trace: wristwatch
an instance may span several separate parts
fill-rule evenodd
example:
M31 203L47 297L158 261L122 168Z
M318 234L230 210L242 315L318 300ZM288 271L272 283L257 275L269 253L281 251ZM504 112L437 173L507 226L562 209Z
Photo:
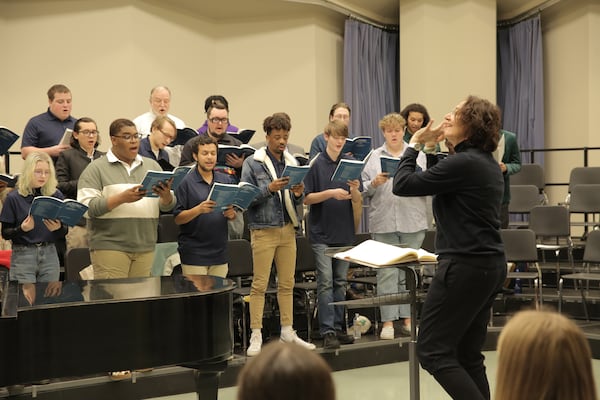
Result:
M418 151L421 151L423 148L423 144L419 143L410 143L409 146L410 147Z

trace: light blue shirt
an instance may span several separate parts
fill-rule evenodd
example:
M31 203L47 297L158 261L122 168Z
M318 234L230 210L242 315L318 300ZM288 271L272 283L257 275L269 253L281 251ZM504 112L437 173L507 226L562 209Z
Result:
M370 199L369 208L369 232L374 233L389 233L394 232L411 233L428 229L427 216L427 204L425 196L417 197L405 197L395 196L392 192L393 176L389 177L386 182L376 188L371 185L371 181L381 172L381 155L392 157L385 144L373 151L362 173L363 189L363 197ZM425 171L426 165L426 155L421 152L417 159L417 165ZM404 150L408 147L408 143L404 143Z

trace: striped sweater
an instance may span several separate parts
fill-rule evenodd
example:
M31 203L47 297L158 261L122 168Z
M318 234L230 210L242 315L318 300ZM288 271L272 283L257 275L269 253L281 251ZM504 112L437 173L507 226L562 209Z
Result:
M159 197L145 197L136 202L121 204L112 210L108 210L108 197L140 184L148 170L162 170L158 163L148 158L140 157L141 162L129 172L110 150L106 156L95 160L84 170L79 179L77 200L90 207L86 214L88 231L90 236L90 250L113 250L127 252L146 252L154 250L157 239L157 231L159 211L171 211L176 203L175 195L170 205L159 205Z

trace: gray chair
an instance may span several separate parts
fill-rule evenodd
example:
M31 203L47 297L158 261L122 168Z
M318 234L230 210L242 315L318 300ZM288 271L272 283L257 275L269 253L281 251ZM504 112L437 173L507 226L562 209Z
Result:
M591 226L592 230L596 226L598 226L600 218L596 218L600 215L600 184L578 184L573 186L570 197L569 212L572 217L575 214L583 215L583 221L573 221L571 218L571 226L584 226L584 236Z
M591 265L600 265L600 230L593 230L588 235L586 239L586 245L584 251L583 260L585 272L568 274L562 276L559 285L559 311L562 311L563 295L563 280L566 279L575 280L578 284L585 316L588 321L589 319L589 314L587 306L587 297L589 293L589 282L591 281L600 282L600 273L590 271ZM584 289L584 282L588 283Z
M65 280L70 282L82 280L79 273L81 270L87 267L91 264L90 253L89 248L72 248L66 253L65 260Z
M308 341L311 342L312 324L317 312L317 289L314 253L307 237L303 236L296 236L296 262L295 271L298 279L294 286L294 290L301 292L305 308L307 323Z
M534 185L530 184L526 185L511 185L510 186L511 199L508 207L509 215L516 216L512 219L521 219L521 221L515 220L509 222L509 227L526 227L529 225L528 218L530 212L532 208L540 204L540 200L538 188Z
M244 352L246 351L248 339L248 328L246 322L248 307L246 299L250 294L251 286L243 284L251 280L253 273L253 261L252 250L250 242L244 239L232 239L228 241L227 249L228 255L228 278L232 279L236 284L236 288L232 291L237 300L241 302L242 306L242 326L240 327L242 331L242 344ZM264 294L275 294L278 290L271 288L267 288Z
M524 264L528 267L526 271L511 271L507 273L507 279L524 279L530 281L533 289L534 299L537 308L543 304L542 283L542 275L540 267L538 263L538 256L536 239L536 235L534 231L530 229L502 229L501 234L504 245L506 261L514 263Z
M522 164L519 172L510 176L510 185L533 185L537 187L538 191L541 196L540 203L547 204L548 202L547 196L545 192L545 187L544 168L539 164L534 163L530 164Z
M572 193L574 186L582 184L600 184L600 167L575 167L570 171L569 184L569 193Z
M574 270L573 251L573 243L570 233L570 221L569 212L566 207L558 205L556 206L544 205L531 208L530 215L529 228L535 232L537 240L537 248L542 252L542 261L545 262L545 255L547 251L553 251L556 258L556 262L555 266L557 278L557 289L559 285L560 275L560 254L562 250L566 250L571 270Z
M157 243L177 242L180 230L180 226L175 223L173 214L163 214L159 216L158 230L158 234Z

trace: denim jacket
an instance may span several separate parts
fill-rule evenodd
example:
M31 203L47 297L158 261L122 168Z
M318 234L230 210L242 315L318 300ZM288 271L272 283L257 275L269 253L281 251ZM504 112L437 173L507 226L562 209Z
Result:
M271 193L267 187L273 180L277 178L275 169L271 160L267 154L265 147L262 147L244 161L241 177L241 181L250 183L260 188L261 192L253 201L250 205L247 213L249 229L258 229L280 227L284 226L284 219L283 210L281 206L281 196L283 196L285 206L294 226L298 227L298 217L295 206L302 203L304 195L297 198L294 195L289 189L281 190L276 193ZM284 154L285 164L297 165L296 159L286 151Z

